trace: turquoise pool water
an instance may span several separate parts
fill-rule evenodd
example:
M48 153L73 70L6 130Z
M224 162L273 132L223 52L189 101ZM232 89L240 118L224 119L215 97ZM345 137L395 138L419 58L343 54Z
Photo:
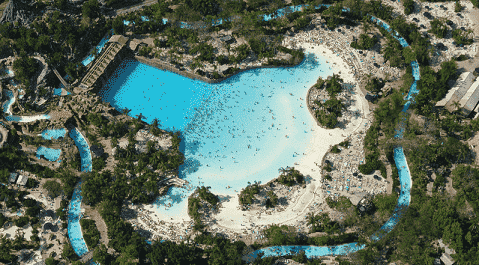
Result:
M81 158L81 171L85 171L88 172L92 170L92 160L90 148L82 134L75 128L76 129L71 130L69 134L69 135L74 141L79 150Z
M11 115L11 110L9 111L10 106L15 102L15 98L13 92L10 90L6 90L5 93L6 97L8 98L2 107L5 114L6 112L7 116L5 116L5 120L9 121L22 122L31 122L37 120L45 119L49 119L51 117L47 114L43 114L28 116L21 116Z
M81 203L82 199L81 192L81 180L75 188L72 199L70 202L68 210L68 235L72 246L75 252L79 256L81 256L88 252L88 249L84 240L82 233L81 227L79 222L81 218ZM90 172L92 168L91 154L90 149L85 139L79 131L75 128L70 131L69 135L74 141L79 150L81 158L81 172Z
M245 257L245 261L250 262L257 258L257 257L260 252L264 253L264 257L283 256L290 255L294 255L301 251L305 251L305 255L309 258L316 258L324 256L339 255L346 255L350 253L353 253L365 248L364 244L360 245L357 243L351 243L335 246L276 246L270 247L255 251L251 254Z
M13 92L10 90L6 90L5 93L6 97L8 97L8 101L7 99L5 103L4 103L2 107L4 112L4 113L11 115L11 113L9 114L9 110L10 106L14 103L15 100Z
M260 145L266 141L254 140L254 135L258 139L266 136L262 126L256 125L249 128L241 124L241 111L250 113L246 119L253 123L255 117L266 124L267 116L272 115L272 126L265 129L274 130L275 112L278 119L277 131L287 129L287 125L292 126L283 117L296 112L291 107L292 103L284 93L266 89L265 81L269 79L257 72L265 69L251 70L252 74L248 77L258 77L265 79L258 82L253 78L249 80L241 78L249 75L247 71L223 83L214 85L203 84L165 72L156 73L158 76L156 82L154 73L156 69L134 62L126 62L123 66L122 75L117 74L116 78L112 78L104 91L104 99L109 102L120 110L126 107L133 110L131 115L142 113L150 123L155 116L161 118L165 129L182 131L183 148L186 158L186 163L180 170L180 176L187 179L189 177L194 179L195 173L202 170L205 162L217 162L205 165L213 170L204 170L210 175L212 180L220 180L227 174L218 175L218 170L214 170L219 165L220 172L227 167L221 167L229 162L228 169L232 166L227 151L231 151L231 159L235 165L237 160L251 162L255 160L248 151L241 147L227 150L232 143L235 148L239 141L239 145L246 143L248 149L255 149L254 156L266 146ZM402 211L410 204L410 189L411 181L408 166L401 147L394 149L396 164L399 169L402 191L393 215L371 239L379 240L383 233L389 232L397 223ZM338 246L327 247L309 246L279 246L258 250L247 256L253 259L260 251L269 256L279 256L293 254L301 250L305 250L308 257L314 257L330 255L342 255L357 251L365 247L356 243L351 243ZM186 196L186 192L172 189L168 196L170 201L179 206ZM279 109L275 106L266 104L269 100L258 102L253 100L258 98L258 90L263 92L260 97L272 98L277 93L276 98L271 100L283 103L283 108ZM414 82L406 98L411 101L418 91ZM134 87L142 86L140 98L136 97L132 100L127 101L133 94ZM419 68L417 62L412 63L414 79L419 81ZM153 100L157 99L165 104L161 104L160 111L154 111L156 103L149 103L153 94ZM175 80L175 86L169 86L164 82L166 78L170 82L168 75L172 75ZM230 139L226 142L221 142L224 135L230 138L238 138L243 136L243 141ZM82 158L82 169L84 160L88 162L85 166L91 165L91 159L85 154ZM251 106L251 100L256 105L260 105L265 101L265 109L259 109L260 106ZM391 32L389 26L378 20L381 26ZM299 132L294 128L287 132L294 136ZM398 38L403 47L407 46L407 42L402 38ZM276 85L278 79L271 79L272 85ZM293 86L288 85L288 90L296 91ZM236 176L223 178L227 180L236 179ZM312 59L310 54L302 64L308 63L308 58ZM238 159L234 157L238 148L241 153L237 155ZM297 83L309 80L298 78ZM404 113L408 109L410 102L403 109ZM77 145L88 147L83 138L84 143ZM224 184L217 185L216 189L221 189ZM269 114L264 115L263 110L269 110ZM198 185L203 183L198 175ZM247 92L255 96L249 99ZM271 154L267 153L264 157L271 158ZM265 89L270 95L265 94L261 89ZM261 175L256 171L256 175L255 180ZM155 203L166 203L166 199ZM294 77L287 81L294 83ZM225 150L221 150L221 144L227 144L223 146ZM272 72L279 69L266 69ZM184 206L175 208L185 210ZM158 84L160 87L166 85L162 89L158 89ZM189 24L183 22L182 27ZM217 163L224 159L224 163ZM303 122L305 126L311 125ZM280 127L282 121L284 128ZM167 19L162 19L165 24ZM228 135L223 131L228 130ZM286 133L285 138L290 138ZM218 145L213 145L217 140ZM249 130L241 130L245 127ZM186 83L188 89L184 88ZM244 82L242 87L240 82ZM232 86L228 89L228 84ZM263 83L263 88L259 87ZM291 163L291 158L287 161ZM293 114L292 118L296 119ZM285 80L285 84L289 83Z
M74 190L72 200L71 198L70 204L68 208L68 235L71 244L75 252L78 256L82 256L88 252L88 249L83 237L81 226L79 222L81 218L81 202L82 198L81 193L81 180Z
M398 170L401 188L401 192L399 196L397 204L390 219L376 232L371 237L371 241L378 241L395 227L399 221L402 215L410 204L411 198L410 191L412 183L410 173L402 147L396 147L394 150L394 157L396 166ZM323 247L311 246L278 246L257 250L250 254L245 256L245 259L250 261L255 259L259 253L264 253L264 257L291 255L296 253L302 250L306 251L305 255L309 258L321 256L340 255L345 255L363 249L366 245L358 245L357 242L334 247L328 246ZM411 63L413 70L413 75L415 80L411 86L407 96L404 98L408 101L403 108L402 112L406 112L411 104L414 100L414 96L420 91L417 88L417 82L420 78L419 71L419 66L416 60ZM403 119L398 125L395 137L401 138L405 128L405 122ZM389 27L384 22L378 21L376 22L390 32ZM407 42L400 36L399 41L403 47L408 46ZM374 21L374 17L370 18Z
M64 87L63 84L60 84L60 88L54 88L54 91L53 95L60 96L61 96L62 92ZM67 95L71 94L70 92L66 91Z
M100 53L105 45L109 40L109 39L113 33L113 29L112 29L110 34L101 40L99 44L96 47L98 51L98 55ZM96 55L88 55L82 62L82 64L85 66L89 65L95 58Z
M58 160L61 154L61 150L59 149L55 149L49 148L42 146L41 146L37 149L36 153L36 157L39 159L41 159L41 155L43 155L46 159L50 161L54 161Z
M305 59L300 65L290 68L274 68L249 70L218 84L211 84L189 79L177 74L157 69L135 61L124 62L118 69L100 93L103 99L119 110L127 108L132 110L130 114L133 118L141 112L150 124L155 117L161 121L162 128L171 131L180 131L182 136L181 148L185 155L185 163L180 168L180 177L192 184L190 190L179 188L171 188L167 196L158 199L154 204L160 206L172 203L173 207L167 209L160 207L156 209L164 216L173 217L186 210L187 197L197 185L211 186L212 193L230 195L247 186L247 182L259 181L266 182L278 176L279 167L293 166L302 156L308 146L315 123L307 109L305 100L307 91L316 81L319 75L325 78L333 72L323 58L308 53Z
M48 140L57 139L61 137L65 138L66 130L65 128L60 128L62 129L50 129L44 130L41 134L44 139Z

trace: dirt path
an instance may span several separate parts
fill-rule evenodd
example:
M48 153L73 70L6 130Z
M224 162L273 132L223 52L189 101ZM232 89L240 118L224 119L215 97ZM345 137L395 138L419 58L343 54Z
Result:
M107 233L108 229L106 224L96 208L93 208L90 206L83 204L83 206L85 210L85 216L88 216L88 219L94 220L96 224L97 228L100 233L100 242L106 246L108 246L109 240ZM114 253L114 250L109 248L108 247L108 251L110 254L113 250Z

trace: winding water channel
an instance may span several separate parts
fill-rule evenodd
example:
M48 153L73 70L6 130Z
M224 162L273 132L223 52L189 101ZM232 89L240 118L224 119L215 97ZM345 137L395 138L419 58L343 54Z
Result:
M402 214L408 207L411 199L410 192L412 183L410 173L402 147L396 147L394 150L394 157L396 165L399 171L401 190L397 204L392 216L379 230L371 236L371 241L377 241L386 233L392 230L399 221ZM256 258L259 253L263 253L265 257L291 255L303 250L308 258L333 255L343 255L354 252L366 247L357 243L350 243L337 246L277 246L260 249L246 256L245 259L250 261ZM79 223L81 216L81 181L76 187L68 209L68 235L73 248L77 255L81 256L88 252L81 230ZM90 149L85 139L77 129L71 129L69 135L75 142L80 151L81 159L82 171L91 171L92 165ZM6 120L21 122L27 122L38 119L48 119L49 115L37 115L33 117L23 117L13 116L9 110L15 99L12 92L7 90L7 95L11 98L4 106L4 112L11 115L6 116ZM418 92L416 82L420 79L418 62L414 60L411 64L413 71L414 81L406 97L407 101L403 108L402 112L406 112L413 101L415 96ZM393 32L387 24L378 19L372 17L371 20L377 23L391 33L393 37L399 40L403 47L408 46L407 42L395 32ZM293 6L279 9L276 16L281 16L287 13L287 9L293 11L297 11L302 6ZM395 137L402 138L402 134L404 130L404 123L401 122L397 127ZM271 13L270 15L264 15L265 20L274 19ZM329 7L330 5L315 6L317 10L322 6ZM235 85L227 80L225 84ZM216 21L215 24L221 24L223 21ZM98 45L103 47L104 43L103 41ZM187 27L187 22L181 25ZM347 8L342 11L349 11ZM239 82L239 79L232 79ZM89 57L87 61L91 62Z

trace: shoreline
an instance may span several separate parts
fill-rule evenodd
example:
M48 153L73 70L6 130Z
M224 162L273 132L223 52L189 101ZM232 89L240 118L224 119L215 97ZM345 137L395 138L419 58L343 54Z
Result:
M316 125L313 129L314 134L310 139L310 146L298 163L293 167L310 179L304 188L299 189L294 195L288 194L288 206L284 211L268 214L262 210L250 211L243 211L239 210L238 193L234 195L216 194L219 198L224 198L220 205L218 213L212 214L203 221L208 231L220 233L235 240L248 240L251 235L251 240L261 240L248 229L259 230L273 224L288 224L304 227L305 211L312 212L327 212L331 210L323 201L322 178L320 165L323 161L326 154L332 145L338 144L348 138L353 133L359 130L364 123L370 121L369 112L369 106L360 89L357 78L350 66L356 64L349 64L342 58L348 54L336 55L326 44L312 43L303 40L311 32L302 32L293 38L297 40L302 37L303 41L300 46L305 52L309 52L326 59L331 66L335 65L335 74L339 74L345 83L354 85L354 89L348 90L344 88L344 93L350 93L351 98L356 101L349 108L362 113L346 124L345 128L326 129L319 126L317 121L309 107L310 119L314 119ZM141 230L148 230L152 239L159 237L175 241L184 241L188 235L192 235L192 231L188 230L191 226L192 220L186 211L173 220L162 220L155 211L155 207L150 204L133 211L140 216L134 224L144 226ZM302 96L309 96L311 86ZM140 221L146 217L149 224ZM142 216L145 210L149 213ZM310 210L314 207L315 211ZM245 71L250 69L241 69ZM278 223L277 220L283 220Z
M198 80L202 81L206 83L213 84L220 83L233 77L243 72L250 70L261 68L276 68L280 67L287 68L295 67L303 62L305 58L296 64L292 65L283 65L279 66L269 65L264 65L246 66L245 68L241 68L236 72L228 76L223 77L216 79L211 79L200 75L195 73L186 72L186 71L179 70L171 65L164 62L159 59L153 58L149 58L142 56L136 55L132 58L137 61L159 69L172 72L180 75L194 80Z

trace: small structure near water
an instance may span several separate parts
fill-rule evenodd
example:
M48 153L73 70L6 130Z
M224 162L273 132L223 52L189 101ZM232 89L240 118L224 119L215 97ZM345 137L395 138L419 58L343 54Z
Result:
M452 112L458 110L465 116L469 115L473 110L478 111L476 106L479 101L479 77L473 84L474 76L471 72L463 72L456 81L456 83L453 88L451 88L445 97L441 100L436 103L436 107L445 107L448 111Z
M108 42L108 46L100 56L96 60L94 64L89 71L84 77L81 82L80 87L85 89L103 86L108 81L108 77L114 72L116 68L123 60L123 59L129 55L129 49L127 49L127 42L129 41L128 37L120 35L113 35Z
M19 185L25 186L28 180L28 177L23 175L19 175L18 179L16 183Z
M15 183L18 175L18 173L10 173L9 182L11 183Z

